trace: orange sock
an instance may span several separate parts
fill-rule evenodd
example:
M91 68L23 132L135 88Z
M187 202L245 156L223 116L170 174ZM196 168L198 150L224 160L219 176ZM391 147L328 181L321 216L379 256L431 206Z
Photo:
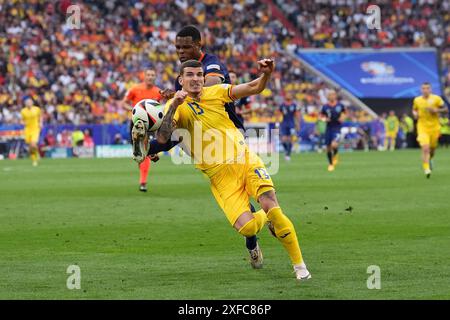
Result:
M144 161L139 165L140 173L140 184L144 184L147 183L147 178L150 167L150 165L151 161L149 157L146 157Z

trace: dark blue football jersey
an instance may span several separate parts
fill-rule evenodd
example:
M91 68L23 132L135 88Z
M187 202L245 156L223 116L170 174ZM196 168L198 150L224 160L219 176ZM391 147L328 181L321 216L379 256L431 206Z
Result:
M289 104L284 103L280 105L279 109L280 111L283 115L282 126L286 126L293 127L295 126L295 113L300 110L298 106L293 102Z
M321 114L322 114L326 116L331 120L327 124L328 127L340 127L341 125L340 118L341 114L345 112L345 108L341 103L337 103L334 107L328 104L326 104L322 107Z

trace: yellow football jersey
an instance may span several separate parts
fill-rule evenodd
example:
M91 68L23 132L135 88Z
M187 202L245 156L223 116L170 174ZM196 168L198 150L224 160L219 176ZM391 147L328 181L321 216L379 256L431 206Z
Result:
M41 112L40 108L36 106L32 106L31 108L24 107L21 111L21 116L23 120L25 127L26 130L39 130L40 128L40 120Z
M397 132L399 129L399 121L397 117L395 116L388 116L386 120L385 121L385 131L388 132Z
M414 99L413 106L413 110L418 111L418 122L417 124L418 128L428 130L439 130L440 128L439 118L439 114L433 114L428 111L427 108L438 108L444 105L443 99L439 96L432 94L430 94L426 100L423 96L419 96Z
M197 101L190 97L186 98L183 104L178 107L174 115L174 120L177 129L184 129L189 135L188 137L184 136L183 143L183 149L192 157L197 168L201 170L210 176L214 174L219 169L221 164L228 163L233 163L245 156L245 152L246 146L243 134L238 130L230 119L225 108L226 103L233 101L232 94L232 85L226 84L220 84L209 87L203 87L200 97ZM173 98L166 103L166 112L173 100ZM177 133L183 135L182 130Z

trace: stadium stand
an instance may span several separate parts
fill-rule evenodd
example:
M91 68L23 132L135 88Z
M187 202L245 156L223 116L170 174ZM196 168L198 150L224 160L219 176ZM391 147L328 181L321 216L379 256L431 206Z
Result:
M381 1L385 14L382 21L383 30L376 36L367 36L361 13L367 5L367 1L326 0L310 1L278 0L274 1L248 0L208 0L201 2L190 0L167 1L163 0L94 1L90 0L81 1L81 29L69 29L65 23L67 9L72 1L19 1L3 2L0 16L0 124L18 124L20 119L19 112L26 97L32 97L43 110L45 124L119 124L127 121L128 114L121 107L119 101L131 85L139 81L139 70L148 65L155 67L158 74L157 84L164 88L172 87L177 67L177 58L173 44L176 32L184 25L193 24L200 26L204 39L206 50L217 54L229 67L237 72L241 81L251 78L256 72L253 61L258 57L273 55L277 61L277 69L270 88L250 103L252 112L246 120L252 122L272 122L277 120L273 113L286 91L293 91L297 100L303 108L303 140L312 139L319 106L324 102L325 86L321 80L307 73L298 61L287 54L305 47L336 48L343 47L436 46L441 51L443 78L446 96L450 97L450 14L439 15L435 12L449 12L450 1ZM360 127L373 120L365 112L350 106L348 121ZM276 14L272 14L275 3L278 9ZM421 10L410 10L419 6Z

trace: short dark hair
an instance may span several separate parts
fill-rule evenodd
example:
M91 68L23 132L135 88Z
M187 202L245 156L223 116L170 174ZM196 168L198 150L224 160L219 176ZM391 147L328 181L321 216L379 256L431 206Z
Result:
M202 63L200 61L196 60L187 60L181 64L180 71L180 75L183 75L184 71L185 68L190 67L191 67L195 68L202 67Z
M191 25L183 27L177 34L176 37L192 37L192 40L195 41L201 41L201 34L199 30L194 26L192 25Z
M423 81L422 86L425 85L431 86L430 82L424 82Z

